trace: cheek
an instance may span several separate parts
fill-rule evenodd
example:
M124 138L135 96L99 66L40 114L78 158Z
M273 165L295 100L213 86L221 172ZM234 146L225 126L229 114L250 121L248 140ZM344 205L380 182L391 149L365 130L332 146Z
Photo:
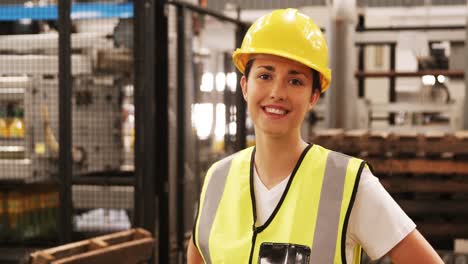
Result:
M310 109L310 100L303 100L306 98L310 98L305 96L299 101L298 100L298 104L296 104L297 109L299 110L298 113L299 115L304 116L305 116Z
M246 99L247 110L250 112L251 112L251 110L255 104L255 98L251 91L249 90L246 95L245 99Z
M259 89L257 86L251 85L247 91L247 99L249 102L250 103L254 103L260 99L262 95L261 93L262 89Z

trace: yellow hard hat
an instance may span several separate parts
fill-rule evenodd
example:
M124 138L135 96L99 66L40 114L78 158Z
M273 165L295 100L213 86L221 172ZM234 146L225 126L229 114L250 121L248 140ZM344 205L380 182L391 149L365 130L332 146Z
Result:
M321 91L323 92L328 88L331 78L331 71L328 67L328 50L326 41L319 27L307 16L301 13L296 9L278 9L256 20L244 37L241 48L236 49L233 55L233 61L235 65L240 72L244 73L245 67L249 59L252 54L269 54L284 57L301 63L319 72L321 77Z

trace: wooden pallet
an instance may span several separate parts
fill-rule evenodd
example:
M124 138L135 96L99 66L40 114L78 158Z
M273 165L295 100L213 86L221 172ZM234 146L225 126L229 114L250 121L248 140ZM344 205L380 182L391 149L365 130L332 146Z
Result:
M347 131L333 130L331 131L322 131L311 138L311 142L328 148L364 159L369 163L373 172L385 188L402 208L416 223L421 233L428 239L437 245L444 247L456 238L468 238L468 205L468 131L461 131L454 133L419 132L395 133L368 131Z
M153 253L154 239L148 231L140 228L114 233L64 245L48 249L35 252L30 255L30 263L35 264L99 264L104 263L121 264L125 264L141 263L150 259Z
M405 174L409 173L414 174L437 174L441 175L456 174L468 174L468 162L465 160L444 159L434 160L419 158L406 159L398 158L391 158L387 159L377 158L364 158L372 167L373 170L376 175L385 174Z
M333 150L341 149L341 145L342 143L344 130L342 129L327 129L329 130L324 130L318 131L314 133L313 134L310 139L310 142L315 143L317 143L326 148Z
M466 131L459 131L455 133L454 134L455 142L453 145L452 151L454 152L455 156L459 156L464 158L468 157L468 130L464 130Z
M368 138L369 134L367 130L352 130L344 132L343 139L341 143L341 151L346 154L353 156L358 156L363 154L364 153L360 153L364 151L369 147L367 146L368 142L367 138Z
M456 139L453 134L447 134L439 132L426 132L424 135L424 144L423 149L426 157L431 158L436 158L441 156L445 153L453 153L455 148L457 144Z
M422 178L423 179L414 178L392 177L387 177L380 179L380 181L387 191L393 193L411 192L412 193L468 193L468 180L463 181L459 179L455 179L448 177L442 180ZM465 207L464 211L468 213L468 206L465 204L459 204Z
M468 131L459 131L455 133L448 133L428 132L424 133L412 132L408 132L390 133L377 131L357 130L344 131L340 129L329 129L315 132L309 139L310 142L318 144L330 149L351 155L360 157L403 158L414 158L441 159L454 158L464 160L468 159Z
M389 152L390 148L389 143L392 141L389 141L390 134L385 132L370 132L368 137L367 139L368 143L364 145L368 148L360 152L366 154L366 156L373 157L385 157L389 155Z
M446 250L438 250L437 252L445 264L459 264L468 263L468 254L464 253L458 253ZM377 260L372 261L363 251L361 263L364 264L390 264L392 263L390 257L387 255Z
M422 135L414 131L415 132L397 133L392 133L390 140L391 149L386 150L392 153L392 157L401 157L410 158L422 156L423 150L424 139Z

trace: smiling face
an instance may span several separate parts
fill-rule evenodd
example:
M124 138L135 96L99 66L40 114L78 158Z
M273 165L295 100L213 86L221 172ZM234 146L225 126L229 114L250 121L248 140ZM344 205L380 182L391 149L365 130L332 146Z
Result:
M262 55L256 55L247 80L244 75L241 80L241 85L244 97L247 102L249 113L253 121L257 137L260 133L275 137L300 137L300 127L305 115L315 104L320 96L319 92L312 93L312 86L313 82L311 69L303 64L284 58L272 55L260 54Z

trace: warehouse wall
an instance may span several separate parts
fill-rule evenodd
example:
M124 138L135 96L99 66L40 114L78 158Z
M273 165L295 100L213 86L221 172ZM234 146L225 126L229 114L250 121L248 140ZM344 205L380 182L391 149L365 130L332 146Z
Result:
M466 9L464 1L433 1L434 6L420 6L417 1L358 1L358 4L368 4L372 6L390 6L388 7L360 7L357 12L365 15L365 27L415 26L466 25ZM431 35L430 31L425 33L419 32L387 32L394 35L395 41L399 42L396 53L397 58L396 71L417 71L416 55L428 55L428 46L427 42ZM365 60L366 70L373 71L388 71L390 67L390 50L388 46L375 47L371 46L365 49ZM365 98L374 103L389 103L389 78L366 78L365 83ZM324 28L327 39L330 43L331 8L327 6L310 4L299 7L300 11L312 17L317 24ZM216 34L212 34L206 39L210 49L227 49L233 38L232 34L223 31L223 25L214 25ZM450 58L450 70L463 70L465 66L464 46L463 42L451 43ZM421 77L416 78L396 78L396 92L419 91L421 84ZM446 83L453 99L456 98L457 102L463 102L465 94L464 84L463 80L449 79ZM243 10L239 13L241 20L252 22L257 18L267 13L270 9ZM280 7L292 6L300 2L289 2ZM224 13L236 17L236 12L231 10ZM350 83L350 89L357 89L357 83ZM349 47L355 50L349 54L357 54L356 47ZM382 121L383 127L387 127L388 122ZM211 21L207 20L207 27L211 27ZM279 7L272 3L268 8ZM224 38L230 41L219 41ZM415 35L419 41L414 40ZM446 6L440 6L445 2ZM409 45L412 47L404 47Z
M269 9L289 7L294 7L296 8L306 6L322 6L332 2L331 0L284 0L262 1L236 0L222 0L212 1L208 0L208 8L214 9L220 11L225 10L228 6L237 5L243 10L250 9ZM423 6L428 1L424 0L358 0L357 2L359 6L380 7L405 6ZM433 0L428 3L439 6L444 5L462 5L467 2L464 0Z
M361 11L365 14L366 20L366 27L412 26L416 25L427 26L466 25L466 6L462 5L456 6L443 6L421 7L404 8L400 7L382 8L365 8ZM419 31L405 31L397 34L396 32L389 32L389 34L394 34L398 43L396 53L397 58L396 67L396 71L417 71L417 56L428 56L428 41L430 40L432 31L423 32ZM365 55L365 64L366 70L373 71L387 71L390 67L390 50L388 46L381 47L371 46L366 48ZM377 103L386 103L389 99L389 82L387 78L369 78L365 80L365 89L366 98L372 102ZM465 66L465 48L464 43L460 42L450 42L449 70L464 70ZM422 84L420 76L412 78L396 78L396 88L397 92L405 92L414 93L420 91ZM455 103L461 104L464 100L465 94L465 84L463 79L452 79L447 79L446 84ZM379 127L384 128L388 126L388 122L376 122Z

